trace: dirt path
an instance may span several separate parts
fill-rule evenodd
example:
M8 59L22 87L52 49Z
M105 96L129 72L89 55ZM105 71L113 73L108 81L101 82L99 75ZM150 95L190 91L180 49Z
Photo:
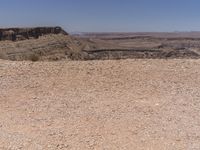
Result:
M73 61L69 62L65 61L57 62L13 62L0 60L0 150L16 150L20 149L27 150L31 149L35 150L78 149L89 149L110 150L120 149L125 150L129 149L142 150L199 150L200 148L200 77L200 60L127 60L105 61L91 61L83 62Z

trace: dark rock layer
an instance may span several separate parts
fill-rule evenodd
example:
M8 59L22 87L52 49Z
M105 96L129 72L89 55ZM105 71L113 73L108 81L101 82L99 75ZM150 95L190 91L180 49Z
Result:
M10 28L0 29L0 41L8 40L12 41L16 41L30 39L37 38L35 39L39 38L39 36L50 34L61 34L59 33L63 34L68 35L68 33L64 31L61 27L38 27L34 28Z
M159 50L152 50L144 49L146 50L140 49L129 49L131 50L125 49L127 50L121 49L106 49L102 50L97 50L89 51L83 50L81 54L82 54L81 57L83 60L101 60L120 59L176 59L174 58L181 59L199 59L200 57L200 55L192 51L188 50L173 50L169 51Z

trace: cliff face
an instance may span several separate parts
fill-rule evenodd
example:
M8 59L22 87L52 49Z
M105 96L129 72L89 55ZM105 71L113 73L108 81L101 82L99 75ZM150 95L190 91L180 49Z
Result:
M12 41L16 41L30 39L35 39L33 38L37 39L40 36L50 34L57 34L62 33L60 34L68 35L68 33L64 31L61 27L38 27L34 28L10 28L0 29L0 41L8 40Z

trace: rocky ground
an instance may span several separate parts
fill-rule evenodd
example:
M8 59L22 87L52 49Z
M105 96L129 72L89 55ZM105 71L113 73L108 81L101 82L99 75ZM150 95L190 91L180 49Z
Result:
M15 42L9 41L0 41L0 59L11 60L17 61L26 60L38 61L42 61L46 60L51 61L66 59L72 52L73 50L73 54L75 54L81 50L86 44L80 40L74 38L70 36L61 34L49 34L51 35L46 35L42 36L37 39L32 39L19 41Z
M129 149L142 150L199 150L200 148L200 86L200 60L185 59L159 60L144 59L142 60L119 60L97 61L69 61L47 62L16 62L0 60L0 149L5 150L32 150L81 149L90 149L109 150L120 149L125 150Z
M141 36L137 37L117 38L106 39L96 38L90 38L76 37L71 35L65 34L49 34L40 36L36 39L34 38L26 39L18 41L9 41L11 40L4 41L0 41L0 59L18 61L30 60L33 61L46 61L71 60L106 60L129 59L170 59L179 58L184 59L189 58L195 59L200 58L200 49L199 38L168 38L148 37Z

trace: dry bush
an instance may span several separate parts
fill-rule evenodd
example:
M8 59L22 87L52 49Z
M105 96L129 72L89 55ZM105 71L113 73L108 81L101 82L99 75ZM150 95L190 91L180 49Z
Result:
M29 59L34 62L39 61L39 56L36 54L31 54Z
M7 54L3 52L0 52L0 59L6 59L4 60L8 59Z

